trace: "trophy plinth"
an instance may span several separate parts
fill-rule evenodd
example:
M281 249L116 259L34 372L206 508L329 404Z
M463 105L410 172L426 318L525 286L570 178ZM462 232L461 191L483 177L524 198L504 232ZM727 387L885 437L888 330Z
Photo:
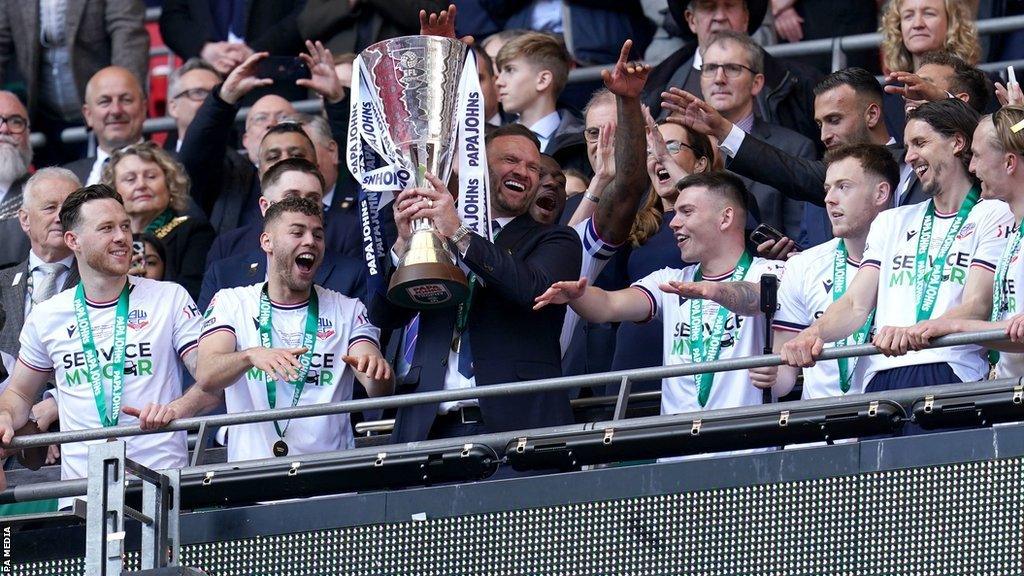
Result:
M423 310L450 307L464 301L468 294L468 285L466 275L452 260L442 240L431 230L419 230L413 234L408 251L401 260L392 277L388 291L388 299L401 306Z

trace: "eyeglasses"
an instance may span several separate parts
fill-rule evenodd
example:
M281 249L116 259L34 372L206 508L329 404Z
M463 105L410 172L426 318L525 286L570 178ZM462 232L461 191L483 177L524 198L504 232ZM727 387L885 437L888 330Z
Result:
M248 117L248 125L261 128L270 126L272 123L276 124L288 119L289 115L286 111L280 111L275 113L261 113Z
M7 116L9 117L0 116L0 126L6 123L9 131L14 134L19 134L24 132L28 125L28 120L24 117L19 115Z
M584 138L586 142L593 143L598 141L600 134L600 128L596 127L588 127L583 132Z
M211 92L209 89L196 87L198 88L193 88L184 90L175 95L172 99L178 99L184 96L195 102L200 102L206 99Z
M697 158L703 156L692 146L686 143L676 140L669 140L665 142L668 152L673 155L678 154L684 147L692 151ZM653 151L650 149L647 150L648 155L652 155Z
M726 77L731 78L738 78L745 69L753 74L757 73L751 68L742 64L730 63L721 64L715 63L708 63L706 62L702 64L701 75L708 78L715 77L720 69L725 72Z

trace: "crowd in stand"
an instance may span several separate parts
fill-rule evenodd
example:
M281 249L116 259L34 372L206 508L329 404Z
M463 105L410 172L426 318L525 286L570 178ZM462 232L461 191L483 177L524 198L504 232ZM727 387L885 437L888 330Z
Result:
M660 389L663 415L760 404L765 394L809 399L1020 375L1024 366L1024 259L1020 259L1024 192L1024 97L1015 79L982 72L978 63L1019 57L1020 32L993 38L982 50L975 19L1021 12L1019 3L906 0L837 3L823 0L668 0L605 2L566 0L348 1L164 0L157 34L183 61L168 78L165 107L176 128L165 135L143 133L156 97L148 76L150 38L141 0L41 0L0 5L0 96L0 348L7 374L0 388L0 437L138 423L147 429L220 409L235 413L383 395L458 389L603 371L691 363L761 354L767 345L759 279L770 274L782 280L770 332L785 366L637 382L633 389ZM362 74L355 55L379 40L419 33L470 43L485 108L491 232L481 232L459 218L457 175L425 174L426 185L388 191L375 211L345 161L351 90ZM411 406L397 410L391 441L398 443L572 423L569 391ZM469 298L457 307L418 311L395 304L385 290L425 217L468 279ZM354 443L348 414L235 426L219 436L232 461L347 449ZM820 58L782 59L764 51L766 44L875 31L883 34L881 50L851 55L849 67L830 72ZM128 456L156 469L186 465L185 434L170 432L128 438ZM86 475L87 445L70 444L19 458L60 462L64 479ZM1006 330L1005 342L927 349L936 336L985 329ZM824 347L874 343L880 356L816 362ZM385 251L366 259L365 219L379 223ZM607 64L598 83L568 83L570 69ZM85 125L96 148L61 142L62 129ZM311 114L297 111L294 102L314 98L323 104ZM34 154L29 135L38 132L47 140ZM250 107L237 134L234 119L242 106Z

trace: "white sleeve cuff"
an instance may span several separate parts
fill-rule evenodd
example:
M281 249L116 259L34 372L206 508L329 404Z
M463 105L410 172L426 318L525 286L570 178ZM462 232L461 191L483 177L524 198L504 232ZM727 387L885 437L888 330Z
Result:
M745 139L746 133L736 125L734 123L728 135L719 145L720 149L730 158L734 157Z

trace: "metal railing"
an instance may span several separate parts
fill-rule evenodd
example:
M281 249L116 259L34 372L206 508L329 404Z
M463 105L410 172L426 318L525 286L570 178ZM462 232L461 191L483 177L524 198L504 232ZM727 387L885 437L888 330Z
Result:
M196 431L202 427L225 426L330 415L376 409L400 408L417 405L565 390L582 387L598 386L618 383L620 387L620 405L616 407L616 419L622 418L627 396L621 393L634 381L652 380L706 373L720 372L782 365L781 356L772 354L678 365L666 366L484 386L472 388L418 393L240 413L178 419L159 431L144 431L137 425L122 425L113 427L49 433L15 438L8 447L14 449L141 435L157 432L178 431ZM1002 329L949 335L934 339L932 348L974 344L1006 340L1006 333ZM829 348L825 349L819 359L826 360L874 355L880 353L873 344Z

